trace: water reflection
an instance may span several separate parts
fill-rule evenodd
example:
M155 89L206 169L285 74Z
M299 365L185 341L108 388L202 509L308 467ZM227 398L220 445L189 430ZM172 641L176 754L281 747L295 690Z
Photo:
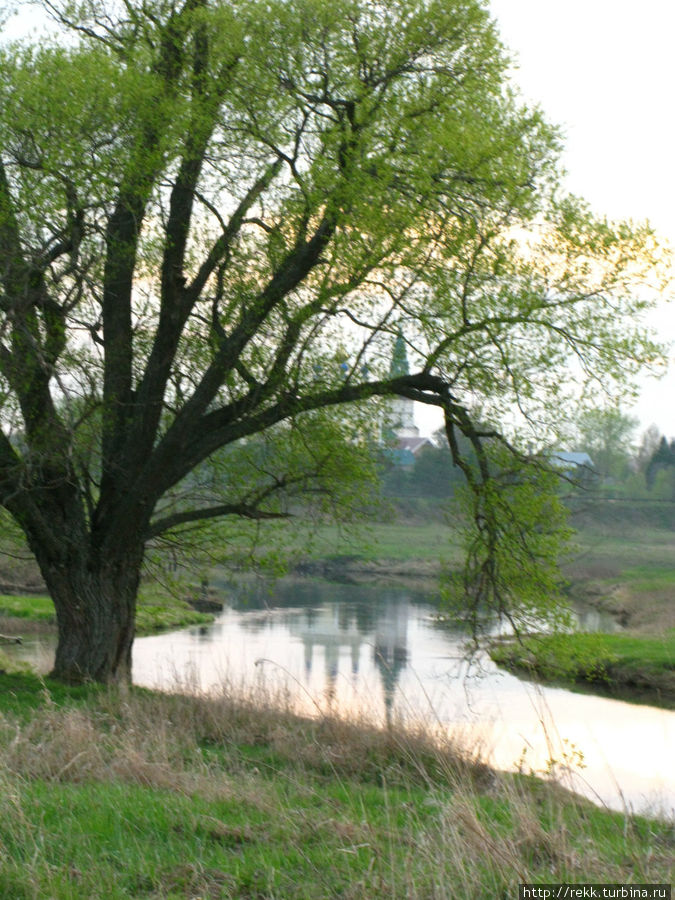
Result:
M569 786L615 808L672 810L675 805L675 713L555 688L540 689L496 668L487 657L466 662L461 633L437 622L437 609L428 593L395 587L338 584L307 580L287 580L273 586L254 581L235 585L221 585L227 596L226 609L206 635L188 631L136 641L134 659L135 680L154 687L168 683L177 672L190 671L203 690L236 679L247 686L260 685L292 697L297 708L309 714L333 711L389 723L424 720L426 726L462 735L470 749L500 768L513 768L525 753L525 768L541 772L553 758ZM593 624L581 614L580 627L596 624L606 630L609 623L598 616ZM578 761L577 751L583 755L584 769L568 764Z
M220 585L227 603L214 624L138 639L134 646L134 681L145 686L208 690L230 685L261 688L291 698L295 707L309 714L332 711L380 722L425 720L428 726L463 734L472 749L500 768L513 768L526 750L526 768L541 772L553 757L565 768L570 749L583 752L586 769L569 771L569 785L610 806L644 810L654 803L667 812L675 808L675 713L555 688L540 689L496 668L487 657L468 663L464 657L461 633L438 625L433 599L425 592L396 587L337 584L308 580L282 581L274 586L253 580L247 583Z
M340 674L349 675L356 689L365 657L380 675L386 722L391 725L396 689L400 675L408 662L408 626L413 606L421 610L430 600L428 592L390 587L373 588L348 584L286 579L272 585L258 580L220 583L231 610L244 614L241 619L241 628L252 635L266 630L287 629L290 643L297 642L302 646L304 682L312 685L318 678L323 680L322 694L332 709L338 697L337 681ZM221 635L225 623L219 623L211 630L214 639ZM341 660L349 662L341 674Z

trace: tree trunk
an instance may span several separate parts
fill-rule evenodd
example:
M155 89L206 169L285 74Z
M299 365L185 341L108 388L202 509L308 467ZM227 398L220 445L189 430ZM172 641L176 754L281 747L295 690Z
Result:
M98 565L82 562L67 568L60 566L42 566L43 574L56 609L58 640L54 668L50 676L69 683L80 683L90 681L106 683L127 682L131 680L131 653L134 636L136 603L142 557L142 552L129 552L115 562L107 560Z

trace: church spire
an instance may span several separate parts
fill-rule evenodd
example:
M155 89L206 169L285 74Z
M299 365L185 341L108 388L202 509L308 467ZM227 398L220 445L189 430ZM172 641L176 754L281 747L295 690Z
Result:
M417 437L420 433L414 422L414 405L412 400L406 397L394 396L388 401L387 430L393 433L397 439L408 437ZM402 332L399 327L394 343L390 365L390 378L396 378L410 374L406 343Z
M390 377L399 377L409 374L409 366L407 356L407 350L405 341L402 332L399 328L394 344L390 368Z

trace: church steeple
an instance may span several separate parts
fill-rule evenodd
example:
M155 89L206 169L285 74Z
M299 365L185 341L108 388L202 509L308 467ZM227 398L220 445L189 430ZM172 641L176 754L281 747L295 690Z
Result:
M407 356L407 351L405 341L400 328L395 339L390 367L390 377L399 377L409 374L409 366Z
M404 397L396 396L389 401L389 409L387 419L388 428L397 438L416 437L420 434L414 422L414 405L412 400ZM400 328L394 342L390 367L390 377L394 378L408 375L410 371L408 362L406 342Z

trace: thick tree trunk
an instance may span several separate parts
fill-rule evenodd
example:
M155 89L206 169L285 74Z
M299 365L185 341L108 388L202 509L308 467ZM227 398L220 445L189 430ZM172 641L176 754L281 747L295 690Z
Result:
M43 574L56 609L58 632L58 641L52 677L71 683L92 681L106 683L131 681L131 654L134 635L136 602L142 556L141 552L127 552L121 559L114 561L107 560L98 565L81 563L73 567L42 566Z

